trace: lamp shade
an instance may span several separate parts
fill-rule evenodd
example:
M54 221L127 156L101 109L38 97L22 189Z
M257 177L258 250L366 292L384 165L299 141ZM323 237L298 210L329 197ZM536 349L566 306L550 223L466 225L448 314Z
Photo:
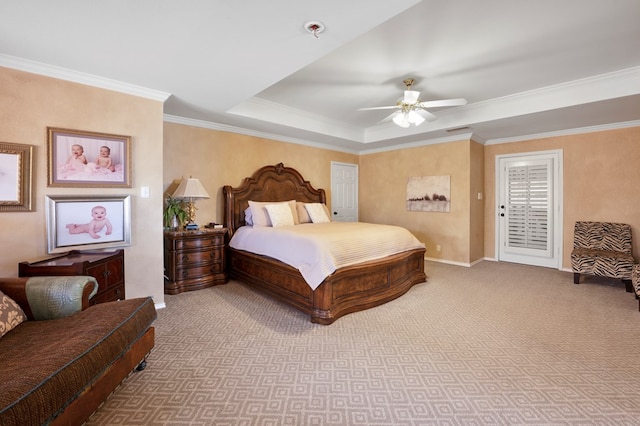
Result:
M199 180L195 178L190 177L189 179L183 179L182 181L172 195L174 198L185 199L206 199L210 198L208 194Z

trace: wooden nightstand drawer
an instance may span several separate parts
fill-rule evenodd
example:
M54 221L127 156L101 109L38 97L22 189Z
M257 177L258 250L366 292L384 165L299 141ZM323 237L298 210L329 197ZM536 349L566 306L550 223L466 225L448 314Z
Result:
M207 251L196 251L182 252L176 253L175 258L176 266L182 267L187 266L214 262L218 262L222 260L222 250L209 250Z
M177 271L178 278L182 279L197 278L221 272L222 270L222 265L220 262L219 264L207 265L195 267L185 268Z
M119 285L117 286L113 286L91 298L90 303L92 305L106 302L111 301L115 301L124 299L124 290L123 286Z
M223 235L218 236L209 236L204 238L200 238L196 239L192 238L181 240L175 240L175 250L183 250L202 249L204 250L223 245L224 243Z

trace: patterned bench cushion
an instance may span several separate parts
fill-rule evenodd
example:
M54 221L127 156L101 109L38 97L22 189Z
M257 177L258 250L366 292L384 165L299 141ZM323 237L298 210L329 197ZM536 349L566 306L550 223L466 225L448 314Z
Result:
M23 322L0 340L0 425L46 424L56 416L140 338L156 318L156 312L151 298L140 298L94 305L88 309L65 318L53 320Z

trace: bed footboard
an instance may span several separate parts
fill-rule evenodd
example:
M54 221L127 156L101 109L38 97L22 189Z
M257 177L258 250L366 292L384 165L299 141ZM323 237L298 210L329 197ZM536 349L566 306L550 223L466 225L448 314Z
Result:
M281 262L267 257L229 248L229 274L234 278L268 293L279 300L295 307L310 316L312 322L327 325L344 315L378 306L405 294L413 285L427 281L424 270L424 249L416 249L377 260L339 269L331 275L313 292L297 270Z

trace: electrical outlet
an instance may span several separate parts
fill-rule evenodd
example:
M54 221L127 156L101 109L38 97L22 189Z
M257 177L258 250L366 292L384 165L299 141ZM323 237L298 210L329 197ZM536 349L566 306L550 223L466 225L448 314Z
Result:
M436 251L439 252L441 251L441 247L438 243L438 245L436 245Z

